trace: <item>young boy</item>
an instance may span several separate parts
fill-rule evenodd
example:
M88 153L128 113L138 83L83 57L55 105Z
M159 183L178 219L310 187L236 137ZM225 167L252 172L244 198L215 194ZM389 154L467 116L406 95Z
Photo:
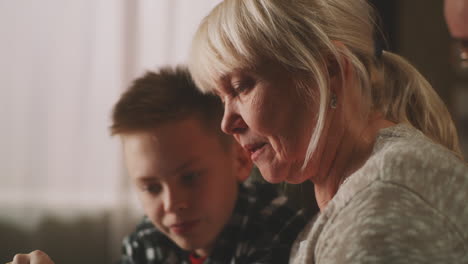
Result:
M224 107L217 97L199 93L186 70L181 68L167 69L154 73L150 72L135 81L114 106L111 133L121 138L126 166L132 181L135 185L146 216L134 232L124 239L120 264L188 263L222 264L235 263L245 264L254 263L287 263L291 244L306 222L303 211L291 209L287 204L287 199L276 192L274 186L269 184L248 184L244 182L249 176L252 166L249 157L231 136L223 134L220 127ZM14 264L28 263L53 264L47 255L39 250L28 254L19 254L15 257Z
M252 164L247 153L229 136L222 133L220 126L224 108L217 97L199 93L186 70L181 68L173 69L165 68L156 73L150 72L135 81L115 105L111 130L113 135L119 135L122 141L124 157L128 173L135 185L146 216L135 232L124 239L121 263L287 263L290 247L296 236L305 224L306 220L302 212L288 207L286 197L277 194L274 186L267 184L249 184L243 183L249 176Z

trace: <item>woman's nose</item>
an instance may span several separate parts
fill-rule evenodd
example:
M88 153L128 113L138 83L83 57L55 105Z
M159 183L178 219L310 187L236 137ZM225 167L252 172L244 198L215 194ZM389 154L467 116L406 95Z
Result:
M248 127L242 117L231 104L225 103L225 106L223 118L221 124L221 128L224 133L232 135L237 134L243 133Z

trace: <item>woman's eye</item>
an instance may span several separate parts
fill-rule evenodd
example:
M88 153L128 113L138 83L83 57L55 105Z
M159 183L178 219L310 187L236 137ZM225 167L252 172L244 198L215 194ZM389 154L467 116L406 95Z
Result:
M234 83L232 86L235 93L239 94L246 90L247 88L244 84L240 83Z
M232 83L232 87L235 93L238 94L242 93L248 90L254 86L255 85L255 81L251 78L246 78L248 79L238 80L240 81L235 81Z

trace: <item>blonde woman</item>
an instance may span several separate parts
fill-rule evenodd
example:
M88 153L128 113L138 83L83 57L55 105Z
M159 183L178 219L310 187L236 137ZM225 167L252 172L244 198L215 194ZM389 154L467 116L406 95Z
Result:
M224 0L202 21L194 38L190 58L190 70L195 81L203 91L215 93L223 100L225 108L221 129L235 137L251 156L267 181L297 183L312 181L315 187L315 196L321 211L309 224L297 238L291 254L290 263L468 263L468 168L462 157L455 128L446 107L430 85L418 71L398 55L380 49L372 37L376 34L374 12L366 0Z

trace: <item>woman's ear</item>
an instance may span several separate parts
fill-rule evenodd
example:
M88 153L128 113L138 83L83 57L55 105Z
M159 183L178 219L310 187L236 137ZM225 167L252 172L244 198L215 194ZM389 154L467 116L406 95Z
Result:
M328 75L331 80L334 79L335 79L340 76L340 72L341 72L339 63L338 62L336 57L330 55L328 59L327 60L327 69Z
M342 89L344 84L349 82L349 78L352 77L351 74L352 72L351 65L348 59L344 54L347 54L344 52L339 52L339 56L337 57L330 55L327 61L327 68L330 80L330 86L331 92L339 96L342 95ZM332 41L338 51L342 51L348 48L340 41Z
M233 141L233 149L235 157L236 165L235 170L236 168L237 178L240 183L241 182L245 181L249 176L252 170L253 166L249 153L245 150L235 141L234 143Z

